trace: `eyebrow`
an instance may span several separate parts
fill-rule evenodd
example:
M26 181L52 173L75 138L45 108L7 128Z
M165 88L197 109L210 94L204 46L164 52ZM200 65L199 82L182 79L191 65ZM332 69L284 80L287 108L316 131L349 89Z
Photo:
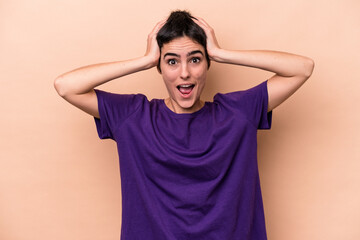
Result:
M187 55L187 57L198 53L202 55L204 55L202 51L198 50L196 50L189 52ZM179 55L178 54L169 52L169 53L164 54L164 55L163 59L164 58L168 56L172 56L179 57L181 56Z

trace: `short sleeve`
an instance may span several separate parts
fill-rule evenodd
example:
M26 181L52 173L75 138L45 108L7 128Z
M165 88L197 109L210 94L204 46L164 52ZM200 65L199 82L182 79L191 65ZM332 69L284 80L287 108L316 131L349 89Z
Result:
M95 88L96 97L97 95L98 109L100 118L94 117L95 122L99 138L102 139L115 139L115 131L120 124L134 112L138 109L143 101L146 97L140 94L116 94L96 89Z
M227 105L234 109L239 111L258 129L271 129L272 111L268 112L268 95L267 80L258 85L247 90L223 94L222 99Z

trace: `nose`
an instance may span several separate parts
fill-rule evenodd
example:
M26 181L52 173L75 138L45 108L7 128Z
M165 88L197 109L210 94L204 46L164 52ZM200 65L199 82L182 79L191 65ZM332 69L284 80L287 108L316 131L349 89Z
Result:
M188 68L187 63L183 63L181 66L181 72L180 77L185 80L189 78L190 77L190 73Z

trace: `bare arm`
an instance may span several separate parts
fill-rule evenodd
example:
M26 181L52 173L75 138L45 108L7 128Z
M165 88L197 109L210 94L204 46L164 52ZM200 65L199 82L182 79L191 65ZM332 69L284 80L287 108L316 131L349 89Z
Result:
M309 58L301 56L283 52L260 50L251 50L235 51L219 50L216 55L217 61L227 63L240 65L257 68L273 72L276 73L268 81L268 90L269 100L268 111L270 111L279 105L294 93L297 89L301 87L307 79L311 76L314 66L314 62Z
M164 21L160 21L155 27L148 37L148 44L146 54L142 57L129 60L95 64L79 68L63 74L55 79L54 86L59 95L72 104L77 107L95 117L99 118L99 115L97 103L97 99L94 88L100 85L117 78L140 71L148 69L153 67L157 64L160 54L156 40L156 36L158 31L164 23Z
M314 67L314 63L312 59L305 57L289 53L263 50L241 50L235 51L225 50L220 48L215 37L214 31L203 19L199 18L195 20L204 30L207 35L207 49L211 59L218 62L245 66L257 68L273 72L276 74L268 80L268 86L269 102L268 111L270 111L279 105L294 93L311 75Z

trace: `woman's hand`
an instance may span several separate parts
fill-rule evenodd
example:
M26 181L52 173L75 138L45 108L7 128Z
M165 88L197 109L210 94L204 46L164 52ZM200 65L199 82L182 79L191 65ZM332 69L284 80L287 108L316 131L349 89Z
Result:
M197 17L193 19L195 23L199 25L204 31L207 37L207 51L211 60L218 61L218 54L221 49L219 45L215 36L215 33L212 27L207 24L204 19Z
M150 63L149 68L151 68L157 65L160 57L160 50L156 39L158 31L159 31L166 22L166 19L162 20L163 21L158 22L154 28L148 36L147 41L147 49L145 55L145 57L149 59Z
M270 111L279 105L294 93L311 75L314 68L314 62L312 59L302 56L284 52L260 50L227 50L220 48L215 37L214 30L201 18L193 19L205 32L207 36L207 49L210 59L223 63L252 67L261 69L275 73L275 75L268 79L267 85L269 98L268 111Z

